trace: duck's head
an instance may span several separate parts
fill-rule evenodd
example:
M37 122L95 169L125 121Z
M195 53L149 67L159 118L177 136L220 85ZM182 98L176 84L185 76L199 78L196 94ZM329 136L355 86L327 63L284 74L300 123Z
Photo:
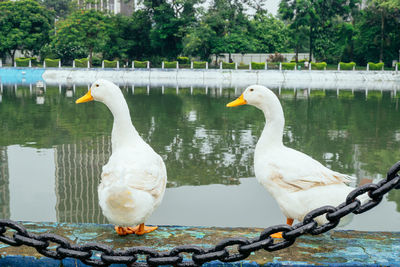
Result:
M269 89L264 86L260 85L252 85L248 87L247 87L240 97L226 105L228 107L233 107L247 104L252 105L258 108L263 110L264 109L270 104L274 103L275 104L278 99L277 98L275 94Z
M93 83L87 93L83 96L76 100L76 103L82 103L91 101L96 100L94 101L99 101L104 103L109 99L114 98L112 97L116 94L121 94L121 92L118 86L117 86L113 83L107 80L101 79L99 79Z

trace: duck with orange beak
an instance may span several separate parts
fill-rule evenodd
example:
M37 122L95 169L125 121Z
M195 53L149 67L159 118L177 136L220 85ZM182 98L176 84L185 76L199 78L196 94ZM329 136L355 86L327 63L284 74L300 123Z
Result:
M327 205L337 206L343 202L348 194L354 189L347 185L356 178L336 172L327 168L320 163L309 156L303 153L285 146L282 140L285 120L283 110L278 97L269 89L260 85L252 85L247 88L239 98L227 104L227 107L233 107L248 104L256 107L264 113L266 124L262 133L256 145L254 159L254 166L256 178L273 197L277 202L281 210L287 219L287 224L292 225L295 218L300 221L304 219L305 215L315 209ZM326 217L320 216L315 219L319 225L328 222ZM277 238L282 238L282 233L278 233L271 236Z
M167 174L165 165L162 159L140 136L132 124L128 106L121 91L118 86L107 80L96 80L86 94L77 100L76 103L82 103L95 100L103 103L109 108L113 115L114 120L111 138L112 146L112 153L107 164L103 166L101 177L101 182L98 188L99 203L105 217L112 223L116 225L115 230L120 235L134 234L141 235L154 231L158 227L153 227L145 226L144 223L158 206L161 202L165 191L167 180Z

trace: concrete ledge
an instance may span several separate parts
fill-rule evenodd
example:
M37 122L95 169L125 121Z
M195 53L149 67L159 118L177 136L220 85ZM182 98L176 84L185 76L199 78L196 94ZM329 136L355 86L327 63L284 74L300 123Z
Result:
M212 262L204 266L243 266L263 265L270 266L293 265L302 265L369 266L400 266L400 233L378 232L332 231L326 234L317 236L308 235L297 239L296 243L287 249L274 252L258 251L245 260L235 264L223 264L218 261ZM167 251L178 245L195 244L205 247L216 244L225 238L241 236L252 238L258 236L263 229L247 228L223 228L168 226L161 227L156 231L144 236L136 236L132 235L124 237L117 236L112 225L51 223L23 223L31 232L38 233L48 232L57 234L67 238L73 242L79 244L91 242L99 242L115 248L122 248L134 246L149 246L161 251ZM37 253L35 249L24 246L14 247L0 243L0 266L60 266L60 261L49 259ZM87 266L76 260L67 258L62 261L63 266Z

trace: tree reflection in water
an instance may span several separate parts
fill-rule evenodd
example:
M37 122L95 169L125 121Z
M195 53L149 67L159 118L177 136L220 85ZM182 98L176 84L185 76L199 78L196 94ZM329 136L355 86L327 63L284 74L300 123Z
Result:
M246 106L236 109L228 109L224 105L240 93L240 89L228 88L153 88L124 86L123 91L129 105L134 125L145 140L164 158L168 173L168 187L178 187L184 185L239 184L238 178L254 177L253 164L254 147L264 126L264 118L259 110ZM97 202L97 191L101 170L111 153L110 140L112 116L105 106L98 103L78 106L73 101L87 90L87 86L54 86L47 86L45 92L38 92L27 86L4 86L0 111L2 133L0 137L0 218L10 217L8 191L7 146L14 144L36 148L54 148L56 169L57 219L61 221L78 222L105 222L99 210ZM309 155L336 171L370 179L380 179L386 170L400 158L400 115L398 111L398 97L392 92L368 91L341 91L277 89L285 112L286 124L284 135L284 143ZM397 202L397 210L400 211L400 192L390 192L388 200ZM45 98L43 104L38 105L36 99L39 94Z

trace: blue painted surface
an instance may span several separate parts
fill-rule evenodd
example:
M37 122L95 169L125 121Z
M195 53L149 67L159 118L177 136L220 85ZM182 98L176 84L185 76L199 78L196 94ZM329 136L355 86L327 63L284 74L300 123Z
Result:
M42 76L45 70L46 69L40 68L0 68L0 82L4 84L33 84L39 81L43 81L43 80Z

